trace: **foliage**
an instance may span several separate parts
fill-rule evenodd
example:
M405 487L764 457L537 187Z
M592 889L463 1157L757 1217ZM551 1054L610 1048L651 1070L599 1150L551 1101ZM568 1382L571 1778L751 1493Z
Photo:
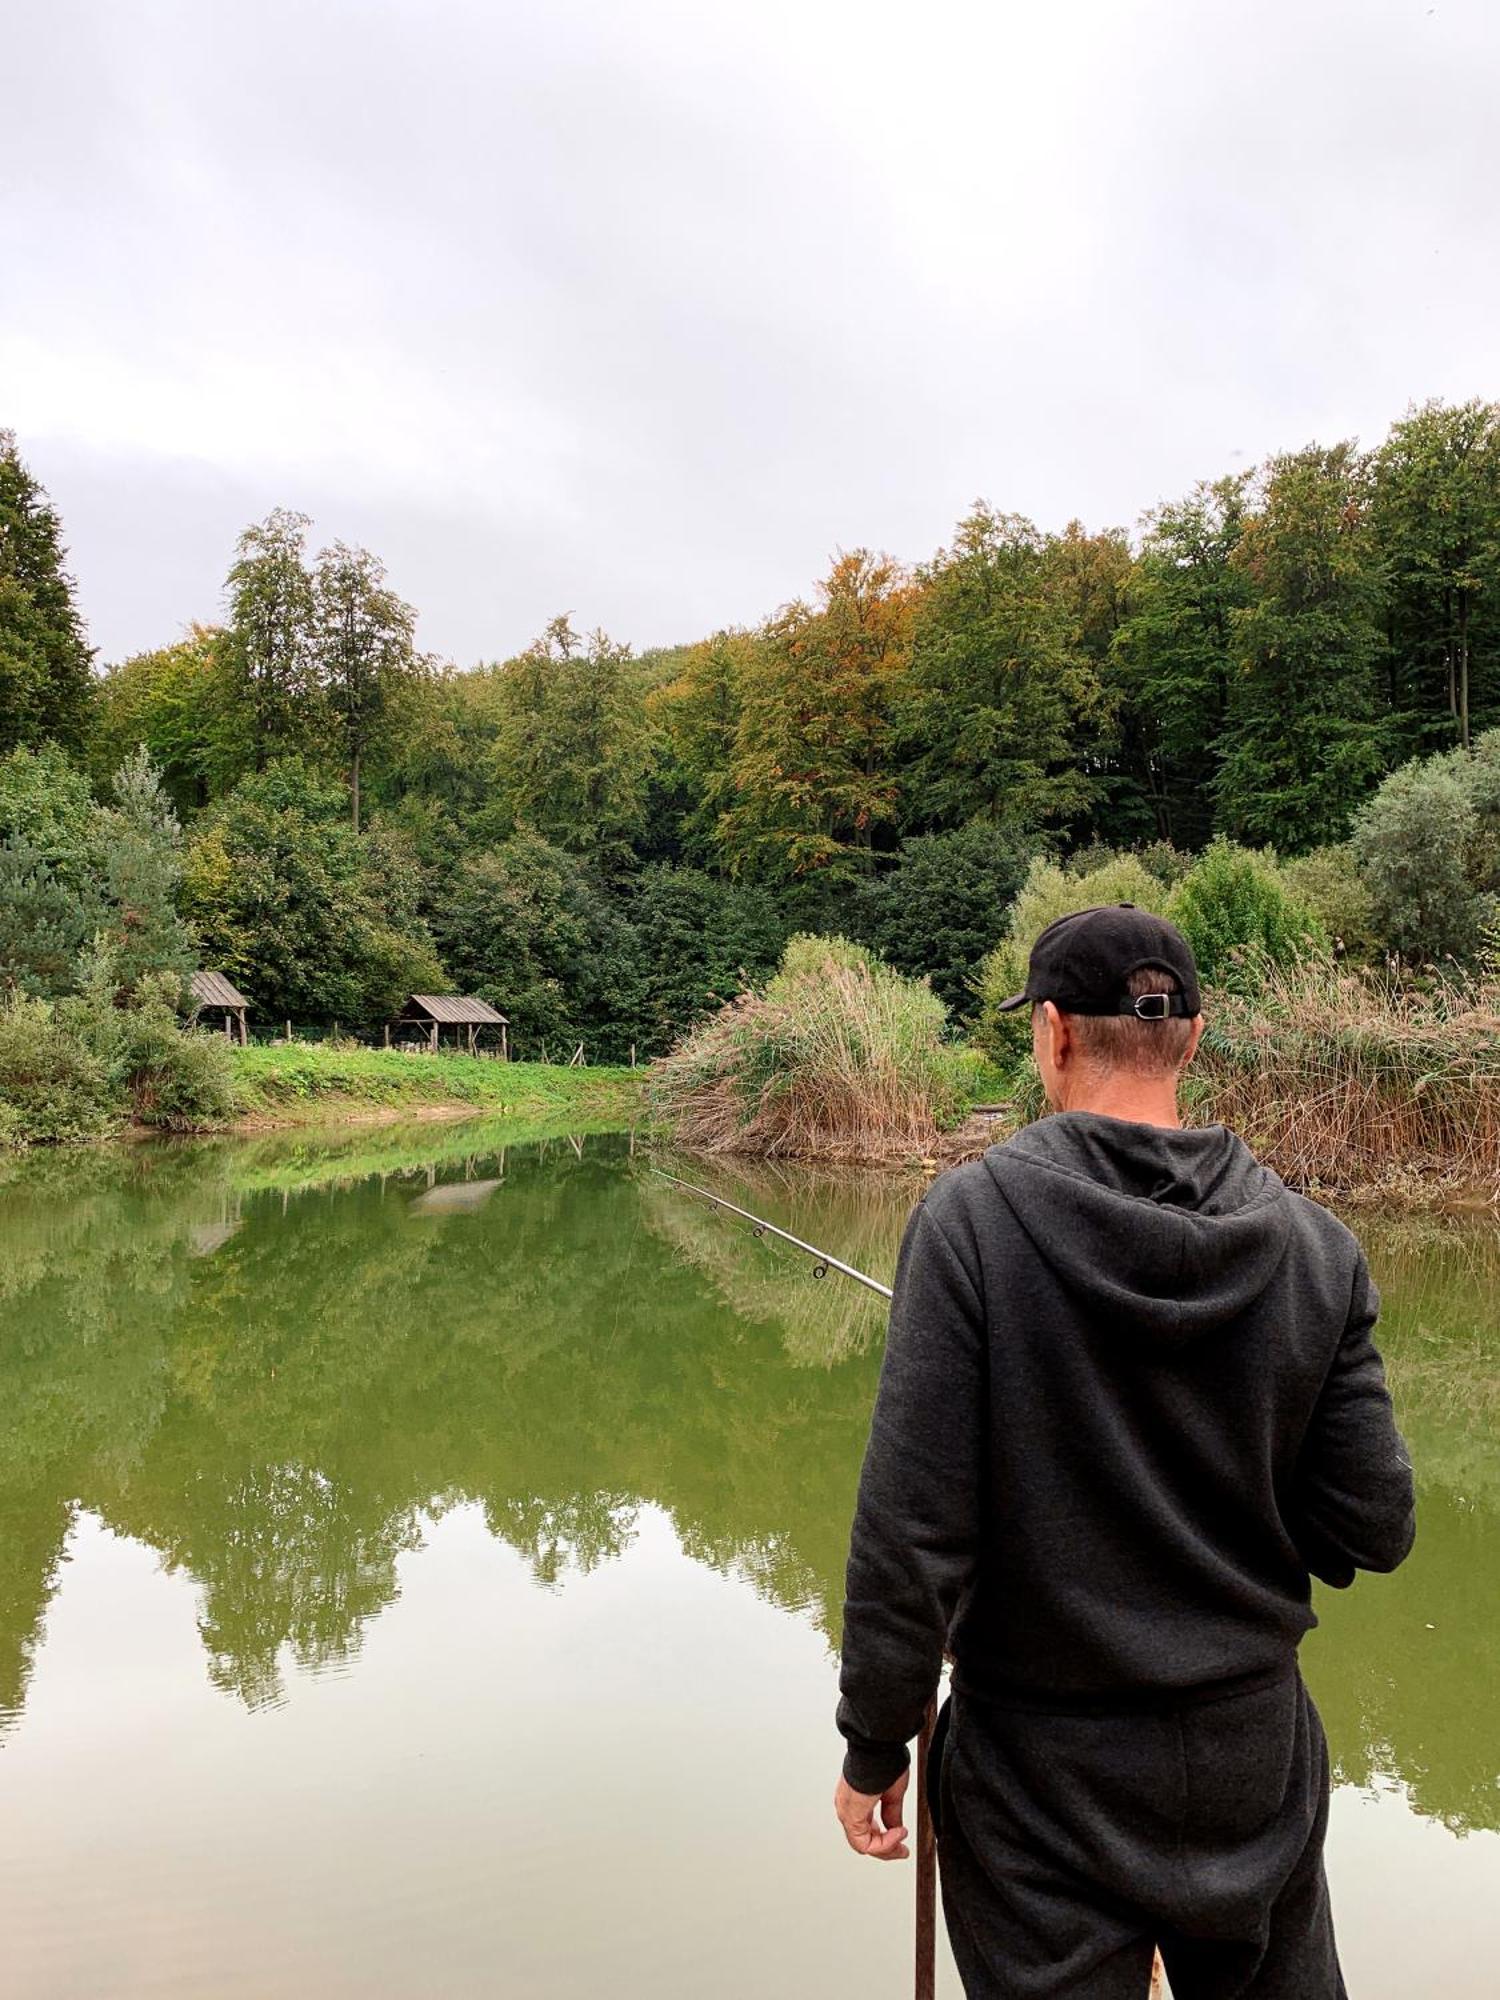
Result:
M107 952L98 954L84 974L81 992L54 1002L13 995L0 999L0 1147L56 1143L98 1138L130 1119L172 1130L188 1130L223 1122L232 1110L229 1051L223 1040L182 1026L174 1009L178 982L169 972L143 979L128 1006L115 1005L118 976Z
M729 1003L653 1068L650 1086L652 1106L684 1145L707 1151L808 1158L896 1158L929 1153L943 1125L958 1120L967 1102L962 1071L944 1047L945 1009L926 986L906 979L846 940L798 936L789 941L780 968L763 989Z
M89 718L91 653L74 600L72 579L66 573L59 517L20 457L13 432L0 429L0 753L54 739L76 749L83 744Z
M136 655L108 669L97 684L89 762L94 781L102 790L129 755L143 746L160 772L162 785L180 815L200 808L229 788L245 768L245 749L233 709L233 692L226 669L224 633L215 628L194 624L182 640L157 650Z
M338 542L320 553L311 577L309 614L318 680L335 723L349 775L353 829L360 831L361 764L380 742L398 685L419 671L413 647L416 613L387 587L385 565L370 552Z
M0 998L0 1147L73 1141L101 1136L119 1121L124 1109L107 1061L49 1001L13 993Z
M1006 931L1010 908L1034 855L1034 844L991 822L980 820L945 833L914 836L903 843L898 865L867 888L858 907L859 935L892 966L911 977L929 976L934 990L956 1019L967 1019L976 1005L973 983L976 966Z
M1254 594L1233 619L1231 650L1234 668L1215 792L1220 831L1252 843L1280 842L1295 852L1345 837L1352 813L1377 783L1386 762L1375 669L1381 647L1379 569L1367 518L1367 472L1351 444L1277 457L1268 467L1263 503L1240 537L1234 556Z
M982 814L1016 834L1080 810L1090 798L1090 784L1071 753L1082 722L1092 716L1101 701L1097 671L1079 642L1078 623L1050 574L1045 542L1029 522L979 505L957 529L954 545L923 572L924 593L914 624L909 675L901 706L901 736L911 758L906 790L927 825L954 826Z
M494 682L496 733L490 766L499 804L515 828L535 831L554 844L584 856L605 872L621 868L642 822L648 751L648 726L643 687L629 648L596 631L585 642L561 616L532 647L499 670Z
M411 991L443 990L445 979L428 930L417 913L417 865L397 833L386 829L374 837L357 835L347 819L342 788L318 778L300 758L287 758L247 777L196 824L184 865L184 907L200 936L202 959L242 988L262 1016L377 1027Z
M456 989L487 1000L510 1018L512 1043L530 1057L583 1041L592 1060L622 1060L632 1040L647 1041L641 1022L641 974L634 935L583 863L529 831L460 862L438 896L431 916L437 943Z
M1328 949L1328 937L1309 909L1294 897L1272 854L1253 852L1219 839L1206 850L1171 895L1166 912L1188 938L1203 982L1219 990L1232 986L1254 991L1259 987L1269 966L1286 966L1311 952Z
M180 827L149 754L142 748L128 758L114 778L114 805L98 814L96 836L106 912L99 937L112 956L120 996L129 995L146 976L166 974L179 991L198 963L194 941L176 906L182 876Z
M1470 872L1480 835L1480 817L1468 779L1467 758L1460 754L1412 761L1387 777L1355 822L1351 846L1372 901L1376 932L1390 948L1419 963L1471 959L1484 941L1488 907Z
M641 1053L663 1054L681 1033L728 1000L773 972L787 941L786 923L772 895L762 887L720 880L700 870L655 865L641 872L628 905L641 965Z
M1312 915L1329 939L1336 957L1368 962L1380 957L1380 940L1376 925L1374 896L1360 872L1353 844L1346 842L1319 848L1281 863L1281 877L1292 897Z
M977 981L979 1005L974 1031L975 1043L1009 1075L1029 1056L1031 1034L1029 1009L1023 1007L1007 1014L999 1011L1000 1002L1025 988L1030 950L1037 935L1055 920L1078 910L1126 901L1156 914L1166 914L1171 892L1135 855L1126 854L1099 861L1084 869L1042 858L1034 860L1012 908L1004 937L980 964Z
M819 589L820 604L793 603L770 622L740 681L741 705L731 765L732 789L718 828L731 868L772 881L822 872L837 880L872 871L875 837L895 821L898 793L894 762L894 720L910 655L913 591L906 573L888 557L860 549L838 557Z
M1429 748L1434 739L1469 747L1474 710L1494 720L1500 708L1500 407L1473 401L1448 408L1434 401L1408 412L1373 457L1372 512L1384 565L1388 627L1391 637L1392 705L1397 730L1410 750Z
M1249 514L1249 474L1199 484L1185 500L1160 507L1147 517L1145 540L1132 584L1130 608L1110 648L1108 678L1119 714L1112 757L1119 774L1112 787L1128 815L1135 799L1135 814L1160 838L1185 846L1201 844L1213 831L1213 788L1223 754L1233 669L1235 627L1254 594L1250 574L1237 558Z
M96 919L93 906L63 880L51 862L22 836L0 836L0 993L19 993L35 998L55 997L72 989L80 955L92 933Z
M312 633L314 610L312 583L304 561L308 517L289 509L276 509L261 523L250 526L241 534L226 586L228 614L223 655L236 713L244 719L252 761L258 771L276 754L295 750L307 739L315 713L316 672Z
M1337 1188L1416 1168L1459 1181L1494 1184L1500 1179L1500 989L1493 984L1438 986L1429 991L1401 988L1379 975L1313 958L1270 972L1255 995L1218 995L1193 1072L1195 1115L1230 1123L1278 1171L1298 1186Z

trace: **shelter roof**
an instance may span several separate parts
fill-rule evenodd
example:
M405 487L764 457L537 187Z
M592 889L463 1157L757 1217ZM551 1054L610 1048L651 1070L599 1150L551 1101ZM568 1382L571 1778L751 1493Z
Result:
M232 1009L248 1009L249 1002L226 977L215 971L201 970L191 974L190 987L192 998L198 1007L216 1007Z
M409 997L402 1011L403 1018L417 1011L442 1024L508 1025L508 1018L478 998L451 995L443 996L414 994Z

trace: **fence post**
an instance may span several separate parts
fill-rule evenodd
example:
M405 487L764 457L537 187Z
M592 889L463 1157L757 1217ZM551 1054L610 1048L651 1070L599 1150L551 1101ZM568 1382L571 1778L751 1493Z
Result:
M285 1022L286 1036L286 1043L290 1047L293 1039L292 1032L292 1024L289 1019Z

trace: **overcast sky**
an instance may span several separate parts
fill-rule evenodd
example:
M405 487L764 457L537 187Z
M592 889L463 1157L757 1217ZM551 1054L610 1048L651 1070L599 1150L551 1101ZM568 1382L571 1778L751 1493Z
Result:
M0 415L61 508L86 617L105 660L169 641L190 619L215 617L236 533L277 504L314 516L314 544L340 537L373 547L421 614L421 643L462 663L515 651L560 609L644 647L755 619L810 587L837 546L928 556L976 495L1049 526L1132 524L1150 504L1274 450L1355 433L1369 443L1414 399L1500 395L1500 11L1491 0L965 0L47 0L0 0L8 76L0 151Z

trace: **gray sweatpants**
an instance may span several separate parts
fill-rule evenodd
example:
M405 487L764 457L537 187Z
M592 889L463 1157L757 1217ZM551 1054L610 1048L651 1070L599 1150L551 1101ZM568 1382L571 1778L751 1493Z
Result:
M1275 1683L1214 1700L1149 1712L1061 1714L954 1698L932 1775L945 1913L954 1954L969 2000L1146 2000L1154 1946L1160 1946L1176 2000L1344 2000L1323 1865L1329 1787L1327 1750L1321 1724L1299 1675L1291 1671Z

